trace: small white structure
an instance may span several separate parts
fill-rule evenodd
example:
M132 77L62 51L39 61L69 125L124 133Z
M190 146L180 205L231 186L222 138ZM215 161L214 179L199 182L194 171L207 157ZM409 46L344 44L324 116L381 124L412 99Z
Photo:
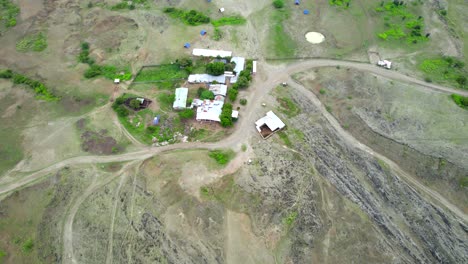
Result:
M193 53L191 53L195 56L212 57L218 57L218 56L222 58L230 57L232 56L232 52L230 51L219 50L201 49L193 49Z
M232 113L232 118L234 119L238 119L239 115L239 111L233 110Z
M379 60L377 64L379 66L383 67L387 69L391 69L392 62L387 60Z
M217 95L224 96L224 98L227 94L227 85L219 84L214 84L216 85L211 85L209 86L209 90L213 92L215 96L219 96Z
M257 130L264 139L268 138L276 132L284 128L285 124L271 111L270 111L266 113L266 116L262 117L262 118L255 122L255 125Z
M257 61L253 61L253 63L252 74L256 74L257 70Z
M219 12L223 13L225 10L225 8L221 8L220 7Z
M141 103L139 104L143 104L145 100L144 98L137 98L135 99Z
M197 111L196 120L199 121L211 121L220 122L220 118L219 117L221 114L224 103L220 101L213 100L203 100L197 99L193 101L192 106L196 106L197 107Z
M119 84L120 83L120 79L114 79L114 84Z
M188 93L188 88L187 88L181 87L183 88L177 88L175 91L175 101L174 99L173 107L175 110L179 110L186 109Z
M211 83L215 81L219 83L224 84L226 83L226 79L225 75L215 76L207 74L191 74L193 75L189 75L188 80L189 83Z

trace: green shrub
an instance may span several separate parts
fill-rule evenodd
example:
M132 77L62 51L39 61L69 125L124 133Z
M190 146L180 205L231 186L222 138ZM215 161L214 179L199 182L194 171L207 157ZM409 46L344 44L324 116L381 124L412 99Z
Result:
M40 32L41 33L26 36L18 42L17 42L16 46L16 50L20 52L30 52L28 51L40 52L46 49L47 47L47 41L46 37L44 33Z
M240 100L240 104L244 106L247 104L247 99L243 99L245 98L241 99Z
M29 239L25 241L22 245L22 252L26 253L30 253L33 249L34 245L34 241L30 238Z
M13 27L17 24L17 19L16 19L20 12L20 8L11 0L0 0L0 31L2 27L6 28Z
M347 8L349 7L350 3L351 0L329 0L329 4L331 5L344 7Z
M35 93L37 98L49 101L53 101L58 100L60 98L52 94L46 86L42 83L38 81L29 78L23 75L16 73L11 70L8 69L1 72L0 73L0 78L7 79L12 79L13 84L23 84L34 90Z
M463 96L456 94L452 94L451 97L455 103L459 106L463 108L468 109L468 97Z
M273 6L278 9L285 7L283 6L285 5L283 0L274 0L273 2Z
M225 64L222 62L214 62L206 65L206 72L211 75L218 76L224 74L225 68Z
M233 102L235 101L238 95L238 90L234 89L233 90L232 88L228 90L228 96L230 101Z
M204 92L203 90L200 96L200 99L204 100L208 99L206 100L213 100L215 96L213 92L205 89Z
M213 40L218 41L222 39L223 35L222 31L217 27L215 27L214 30L213 36L212 38Z
M213 158L218 164L223 165L227 164L233 157L234 156L232 152L232 151L214 150L209 152L209 157Z
M232 114L232 105L228 103L225 103L223 106L221 115L220 116L221 125L224 127L230 127L233 125Z
M202 13L195 10L192 10L188 11L171 7L163 8L163 12L174 18L180 19L182 21L186 24L191 25L198 25L205 24L210 22L210 18Z
M192 109L185 109L183 110L178 113L180 118L180 119L184 120L191 119L195 116L195 111Z

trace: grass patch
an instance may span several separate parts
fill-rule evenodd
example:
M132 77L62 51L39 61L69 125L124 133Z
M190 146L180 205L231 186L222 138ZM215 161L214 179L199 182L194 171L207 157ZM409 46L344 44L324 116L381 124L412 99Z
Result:
M424 33L424 20L422 16L418 16L409 11L407 5L402 1L392 1L385 3L383 0L375 10L383 19L386 30L376 35L383 41L391 40L404 41L409 44L415 44L419 42L423 42L428 39L429 35Z
M168 64L164 65L150 67L144 67L138 74L135 78L134 82L164 82L181 79L184 79L188 77L189 73L178 64Z
M276 57L283 58L292 57L294 56L297 45L289 35L285 29L283 24L290 16L289 10L285 8L281 8L279 9L275 9L271 18L271 28L269 34L269 42L268 47L272 55Z
M34 246L34 242L32 238L30 238L25 241L24 242L22 245L22 251L23 253L27 253L27 254L31 252L33 250Z
M189 137L191 141L213 142L219 141L220 140L226 135L224 130L219 131L214 133L212 131L205 129L195 129L190 132L190 133Z
M202 13L198 11L194 10L189 10L189 11L181 9L179 9L171 7L167 7L163 9L163 12L169 15L170 17L181 20L184 23L188 25L197 26L197 25L206 24L210 22L210 18Z
M283 140L284 144L288 147L291 147L292 146L292 142L290 140L288 136L284 131L279 131L281 132L278 132L279 137Z
M229 163L234 157L235 155L234 151L230 150L214 150L209 152L209 157L210 157L215 160L217 164L221 165L225 165Z
M292 129L292 131L296 138L297 138L302 141L306 140L305 139L305 135L304 134L301 130L297 129Z
M239 15L233 15L235 16L231 16L223 17L219 19L211 21L212 25L216 27L230 25L242 25L246 23L246 19L243 17Z
M131 1L123 1L119 3L112 6L111 7L110 9L115 11L116 10L124 10L122 9L134 10L137 6L138 5L142 5L146 8L149 8L147 0L133 0Z
M463 96L456 94L452 94L451 97L454 102L459 106L463 108L468 110L468 97Z
M300 113L300 109L297 106L290 98L286 97L280 97L282 98L277 98L277 100L280 104L279 111L291 118L299 114Z
M295 221L298 215L299 214L295 211L294 211L290 213L283 219L283 223L287 226L290 227Z
M464 62L452 57L439 57L441 58L426 59L422 61L419 65L419 69L426 74L426 81L430 80L431 81L442 83L447 83L454 86L464 89L468 88L467 84L467 80L468 72L466 71Z
M38 81L31 79L28 77L18 73L16 73L11 70L7 69L8 70L0 71L0 78L7 79L11 79L14 84L23 84L30 88L30 89L34 90L37 99L49 101L55 101L60 99L60 98L56 96L42 83Z
M246 144L242 144L241 149L243 152L246 152L247 148L247 145Z
M329 0L329 4L332 6L344 7L345 9L349 8L349 7L351 0Z
M223 32L217 27L215 27L214 30L212 38L213 40L218 41L222 39L223 37Z
M28 52L32 51L36 52L40 52L46 49L48 45L47 44L47 39L45 34L41 32L40 32L36 34L29 35L25 37L16 43L16 50L20 52Z
M2 28L8 28L16 26L17 22L17 16L18 16L20 12L20 8L15 4L14 4L12 0L0 0L0 32Z
M459 185L464 188L468 187L468 176L464 176L466 177L462 177L459 181Z

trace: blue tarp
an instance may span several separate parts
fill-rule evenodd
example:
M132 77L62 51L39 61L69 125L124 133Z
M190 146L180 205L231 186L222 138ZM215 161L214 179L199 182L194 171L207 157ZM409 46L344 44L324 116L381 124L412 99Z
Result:
M295 0L295 5L299 5L300 3L300 1L299 0Z
M306 15L310 13L309 10L307 10L307 9L302 12Z
M200 33L203 37L205 35L208 33L204 30L201 30Z
M160 115L159 115L155 117L152 124L154 125L158 125L160 121Z
M190 43L185 43L184 46L186 48L190 48L191 44L190 46Z

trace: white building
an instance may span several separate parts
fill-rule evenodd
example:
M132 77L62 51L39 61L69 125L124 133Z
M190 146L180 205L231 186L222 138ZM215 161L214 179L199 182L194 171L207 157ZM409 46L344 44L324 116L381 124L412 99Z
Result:
M276 132L284 128L285 124L271 111L270 111L266 113L266 116L262 117L262 118L255 122L255 125L257 130L264 139L268 138Z
M191 53L195 56L212 57L218 57L218 56L222 58L230 57L232 56L232 52L230 51L218 50L200 49L193 49L193 53Z
M257 61L253 61L253 63L252 74L256 74L257 70Z
M188 88L183 88L177 88L175 91L175 99L173 104L173 108L177 110L185 109L187 104L188 90Z
M233 57L231 60L231 62L235 62L236 64L234 71L236 72L236 76L233 76L230 80L231 83L236 83L239 75L242 70L244 70L245 66L245 58L241 57Z
M215 81L219 83L224 84L226 83L226 78L224 75L216 76L211 75L207 74L191 74L193 75L189 75L188 80L189 83L211 83Z

